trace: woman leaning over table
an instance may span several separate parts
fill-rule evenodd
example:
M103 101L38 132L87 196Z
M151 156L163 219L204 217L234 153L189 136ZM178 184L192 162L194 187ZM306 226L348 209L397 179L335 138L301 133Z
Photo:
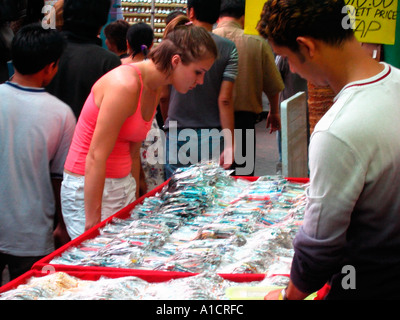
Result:
M205 73L210 69L217 55L216 44L205 29L191 25L181 25L168 33L160 44L149 53L149 59L136 63L122 65L108 72L95 83L86 101L78 121L69 153L65 165L64 179L61 192L63 216L69 234L72 240L135 200L136 188L135 176L137 178L139 170L139 149L151 125L159 99L161 87L172 84L178 92L184 93L203 83Z

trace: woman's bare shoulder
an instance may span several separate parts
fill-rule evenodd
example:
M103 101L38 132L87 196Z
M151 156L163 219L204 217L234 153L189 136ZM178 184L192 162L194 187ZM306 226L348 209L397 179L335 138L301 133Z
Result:
M140 80L138 75L134 68L126 65L120 65L120 66L110 71L97 81L93 89L98 92L116 95L129 95L127 96L138 94L141 86Z

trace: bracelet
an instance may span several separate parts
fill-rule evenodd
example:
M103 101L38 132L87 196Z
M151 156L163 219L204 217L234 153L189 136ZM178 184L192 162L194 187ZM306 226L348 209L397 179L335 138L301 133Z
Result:
M288 288L283 288L285 289L282 289L279 295L278 301L279 300L289 300L287 299L286 290Z

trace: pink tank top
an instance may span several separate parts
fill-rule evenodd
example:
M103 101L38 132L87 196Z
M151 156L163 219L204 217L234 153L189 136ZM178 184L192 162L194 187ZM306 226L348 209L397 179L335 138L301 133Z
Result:
M130 153L130 143L143 141L151 127L155 111L150 121L145 121L142 116L141 107L141 101L143 89L143 80L139 69L134 64L127 64L126 66L133 67L139 75L141 86L138 105L135 113L126 119L121 129L114 147L106 163L106 178L121 178L127 176L131 171L131 167L132 161ZM88 97L83 107L77 123L73 138L65 164L65 169L77 174L85 175L85 161L88 153L94 130L96 125L99 109L95 102L93 92L91 92Z

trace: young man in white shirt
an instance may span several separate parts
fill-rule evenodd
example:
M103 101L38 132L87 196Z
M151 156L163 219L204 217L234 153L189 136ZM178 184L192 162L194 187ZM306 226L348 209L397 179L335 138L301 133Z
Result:
M400 71L388 64L375 61L361 46L348 23L344 0L271 0L265 4L258 29L263 36L267 37L275 53L288 59L291 70L316 85L329 85L337 95L334 104L317 125L310 139L309 155L310 185L306 192L308 201L303 224L293 242L295 251L288 288L282 291L272 291L265 299L303 299L309 294L316 291L328 283L331 288L325 299L398 299L400 280L400 144L398 140L400 133Z

